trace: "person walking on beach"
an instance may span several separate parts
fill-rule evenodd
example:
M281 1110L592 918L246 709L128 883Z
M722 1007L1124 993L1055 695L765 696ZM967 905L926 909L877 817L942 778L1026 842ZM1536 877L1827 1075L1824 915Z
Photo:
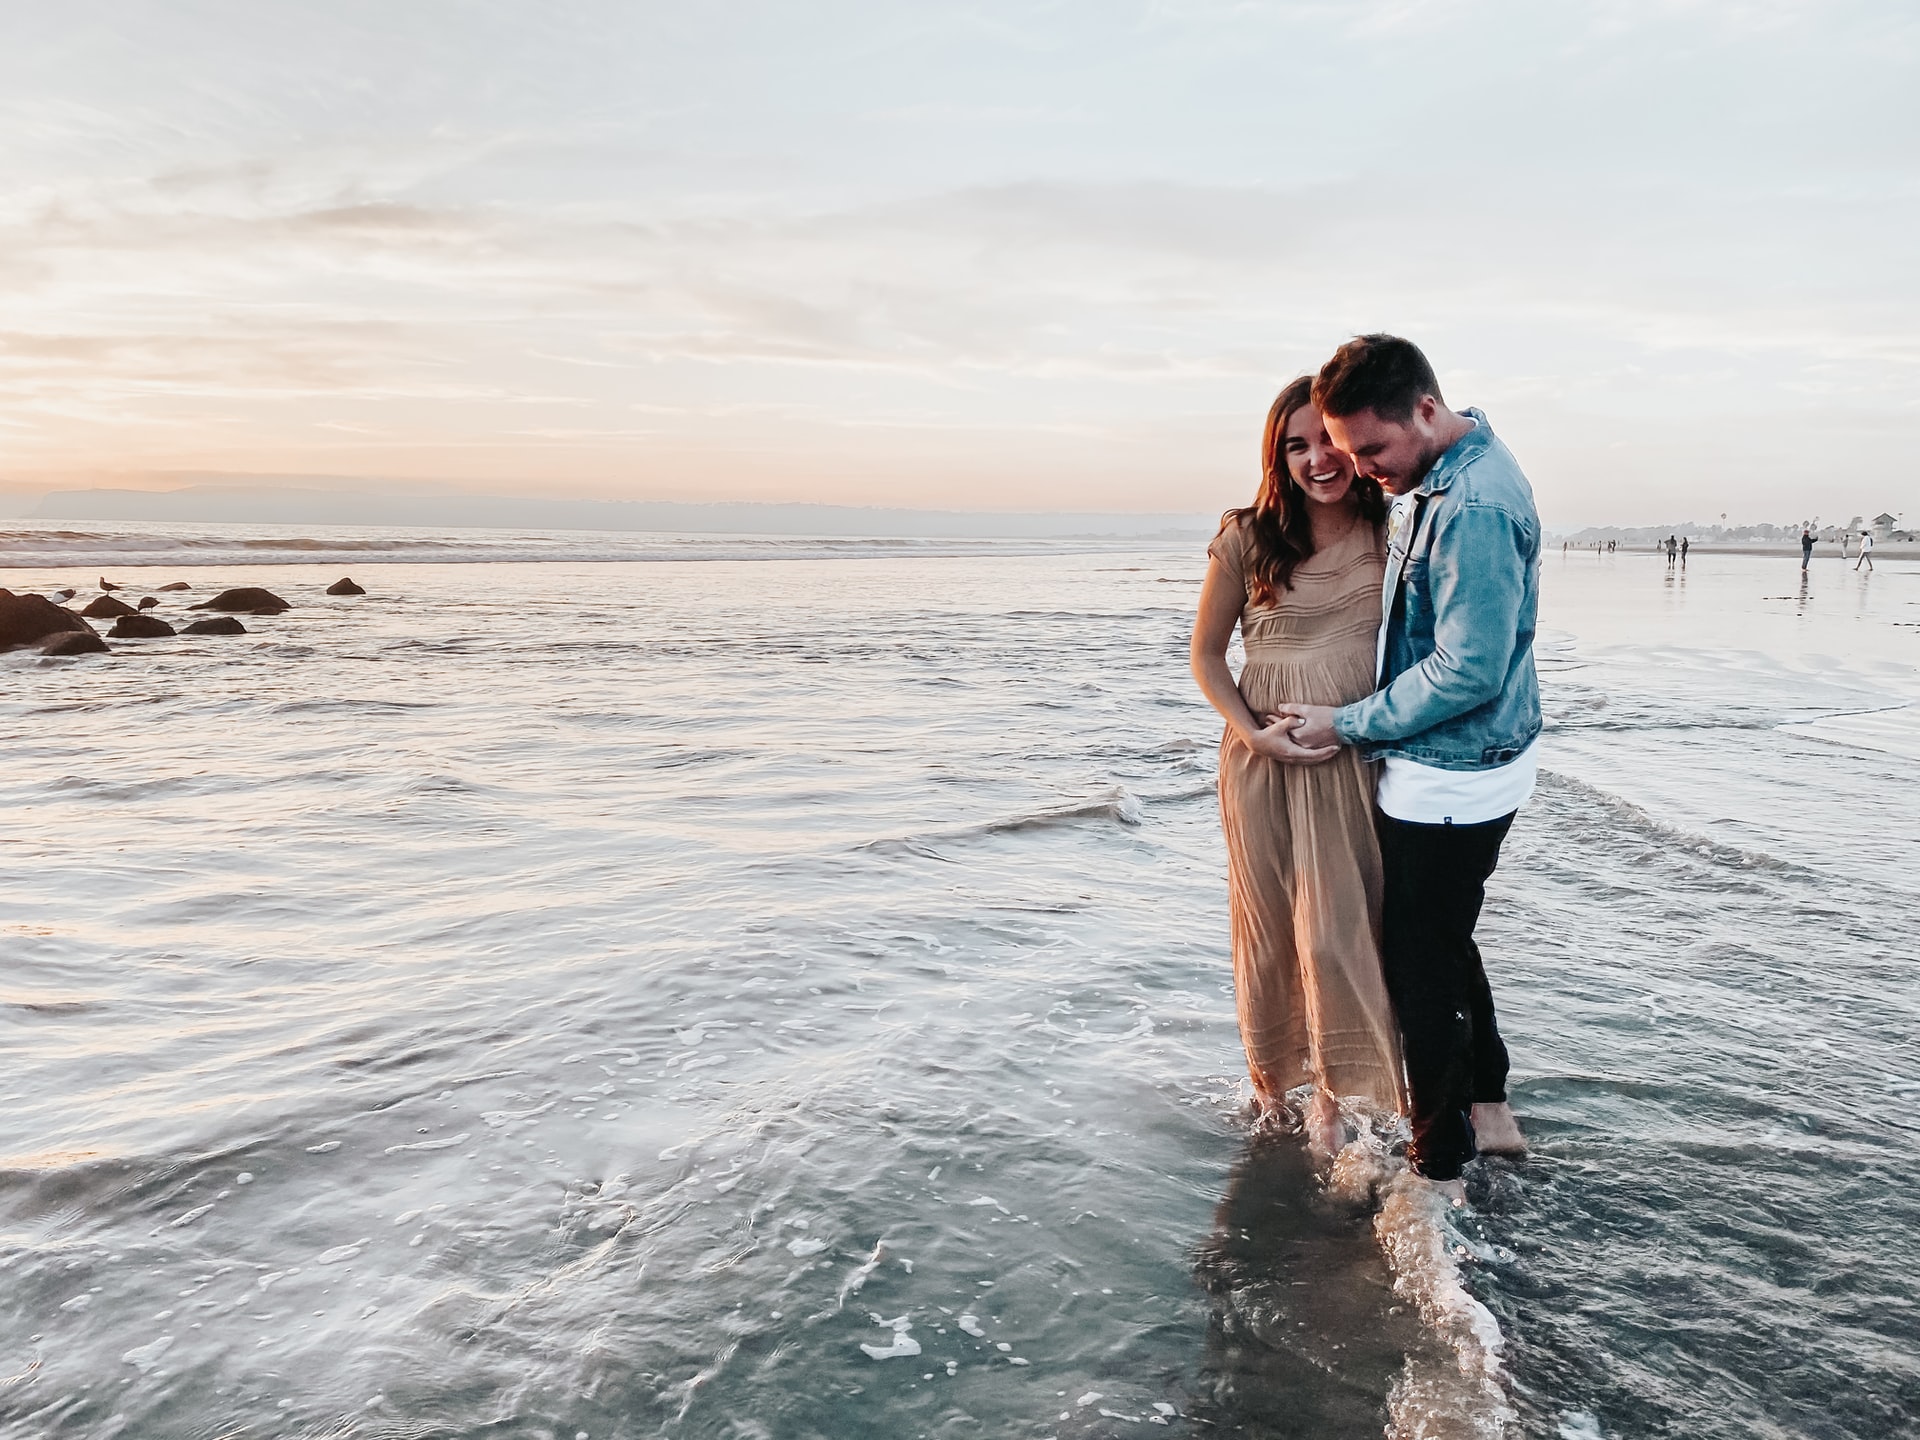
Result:
M1809 527L1803 526L1800 544L1802 555L1802 568L1803 572L1809 568L1810 560L1815 541Z
M1394 495L1374 694L1342 706L1292 701L1278 710L1295 718L1292 741L1309 752L1333 745L1361 748L1382 761L1375 803L1384 874L1382 961L1402 1036L1410 1104L1412 1168L1462 1203L1461 1169L1478 1153L1525 1153L1525 1141L1506 1101L1508 1059L1474 931L1502 843L1536 781L1535 742L1543 726L1533 648L1538 600L1540 527L1530 487L1517 462L1478 410L1449 411L1425 355L1406 339L1376 333L1351 340L1321 370L1310 393L1335 444Z
M1349 458L1334 447L1310 398L1310 376L1286 385L1270 409L1262 441L1262 479L1253 505L1227 512L1213 543L1191 643L1191 664L1198 685L1226 723L1219 756L1218 791L1226 848L1237 1012L1256 1100L1264 1114L1284 1113L1288 1090L1309 1083L1314 1089L1305 1116L1310 1143L1322 1156L1337 1153L1345 1139L1337 1097L1354 1096L1387 1111L1402 1109L1402 1064L1395 1020L1380 965L1381 862L1373 825L1373 775L1356 751L1299 747L1271 710L1283 700L1305 697L1332 706L1360 698L1372 690L1384 554L1385 500L1376 482L1356 478ZM1225 658L1236 623L1240 628L1246 663L1236 683Z
M1690 537L1681 537L1679 554L1680 556L1680 565L1684 569L1686 565L1690 544Z
M1864 529L1861 533L1861 541L1859 553L1854 569L1857 573L1863 563L1871 574L1874 568L1871 554L1874 544L1872 532Z

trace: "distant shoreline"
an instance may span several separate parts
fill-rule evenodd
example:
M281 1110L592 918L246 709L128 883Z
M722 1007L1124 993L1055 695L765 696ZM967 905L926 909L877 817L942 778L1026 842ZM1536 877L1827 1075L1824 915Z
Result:
M1689 547L1688 555L1744 555L1765 558L1799 558L1801 553L1799 545L1762 542L1749 545L1705 542L1695 542ZM1884 541L1876 543L1872 553L1876 559L1920 559L1920 543ZM1834 542L1820 542L1814 548L1812 558L1815 562L1843 559ZM1626 545L1622 544L1612 553L1657 556L1664 554L1664 549L1644 544ZM1605 554L1589 545L1573 545L1565 553L1569 556ZM1850 564L1859 554L1857 544L1850 548L1844 558ZM1548 542L1548 553L1560 553L1556 542Z
M1170 549L1202 553L1205 541L1197 536L897 537L862 535L780 535L512 530L431 531L393 527L366 534L368 527L220 527L228 533L209 533L211 527L176 526L171 533L126 529L115 531L0 529L0 572L105 573L181 569L242 570L293 566L354 567L398 564L429 565L767 562L848 559L925 561L986 555L1124 554Z
M1170 553L1199 559L1206 537L1190 533L939 536L859 533L761 534L720 531L589 531L511 527L436 529L407 526L254 525L231 522L202 526L173 522L158 531L143 521L95 530L41 521L11 528L0 525L0 573L78 571L84 574L184 568L230 570L292 566L353 567L393 564L582 564L801 561L832 559L928 560L986 555ZM1799 547L1778 542L1730 543L1694 543L1688 556L1748 556L1782 563L1799 559ZM1601 551L1547 538L1542 557L1566 562L1627 556L1657 559L1663 552L1644 542ZM1873 553L1881 561L1920 560L1920 543L1882 541ZM1813 552L1816 563L1852 565L1857 550L1842 558L1835 542L1823 542Z
M1176 512L964 511L788 502L726 502L626 501L463 494L420 495L292 488L256 489L200 485L165 491L102 489L51 492L11 521L12 526L138 524L512 531L765 536L953 540L1212 535L1218 522L1211 516Z

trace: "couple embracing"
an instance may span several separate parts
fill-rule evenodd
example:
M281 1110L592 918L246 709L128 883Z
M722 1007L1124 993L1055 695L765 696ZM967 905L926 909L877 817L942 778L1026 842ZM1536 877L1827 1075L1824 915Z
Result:
M1410 1167L1460 1203L1462 1168L1478 1154L1525 1152L1505 1091L1508 1061L1474 933L1488 880L1516 811L1532 793L1541 716L1533 652L1541 533L1528 482L1481 412L1447 410L1431 367L1416 345L1392 335L1364 335L1342 346L1316 376L1292 381L1275 400L1264 431L1262 484L1252 506L1228 512L1214 541L1191 646L1195 678L1225 722L1218 787L1229 862L1232 943L1239 1023L1258 1104L1278 1110L1292 1088L1312 1086L1305 1119L1315 1149L1335 1154L1346 1140L1338 1096L1407 1114ZM1237 623L1246 663L1236 684L1225 656Z

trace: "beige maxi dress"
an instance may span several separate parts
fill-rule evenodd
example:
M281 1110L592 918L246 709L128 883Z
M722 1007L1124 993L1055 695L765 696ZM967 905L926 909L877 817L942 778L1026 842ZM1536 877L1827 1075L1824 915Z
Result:
M1319 765L1290 765L1257 756L1228 728L1219 755L1219 793L1228 860L1232 946L1240 1029L1255 1087L1273 1101L1309 1081L1336 1095L1363 1097L1380 1108L1403 1109L1399 1037L1380 963L1381 864L1373 822L1374 772L1351 747ZM1342 541L1302 562L1276 605L1255 605L1249 596L1239 619L1246 660L1238 687L1256 717L1287 701L1341 706L1373 690L1385 555L1382 534L1363 521ZM1246 587L1246 533L1236 521L1213 540L1208 552Z

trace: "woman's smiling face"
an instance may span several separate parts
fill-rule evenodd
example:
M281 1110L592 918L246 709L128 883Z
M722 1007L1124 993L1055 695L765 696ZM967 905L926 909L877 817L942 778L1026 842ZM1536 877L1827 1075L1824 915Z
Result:
M1354 479L1354 468L1350 457L1333 445L1319 410L1310 403L1295 410L1288 419L1281 444L1288 473L1310 501L1322 505L1337 504L1346 498Z

